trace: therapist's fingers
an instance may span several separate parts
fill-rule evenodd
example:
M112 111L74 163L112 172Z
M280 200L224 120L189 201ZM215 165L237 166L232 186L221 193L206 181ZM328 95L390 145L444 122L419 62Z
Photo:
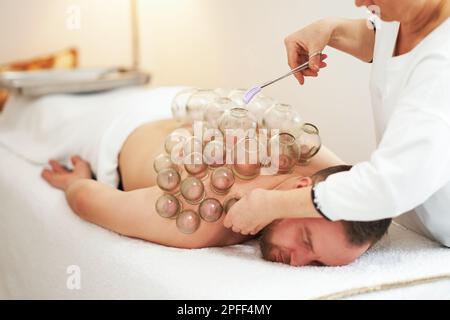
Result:
M315 71L309 70L305 70L303 73L305 77L318 77L319 73Z
M302 72L298 72L300 73L295 74L295 76L300 84L303 85L304 85L305 81L305 80L304 76Z
M302 52L306 51L296 42L289 39L285 39L285 44L287 52L288 64L291 69L294 69L301 65L304 61L302 59ZM302 72L299 72L295 74L294 75L300 84L303 85L305 80Z
M325 54L322 54L321 60L320 60L319 64L319 68L316 70L308 69L304 71L303 72L304 76L315 77L317 77L319 72L320 72L320 69L327 67L327 63L323 61L329 57Z
M241 234L246 236L250 234L250 232L245 230L241 230L240 232Z
M324 54L320 54L322 55L316 55L314 58L319 61L313 62L315 61L310 61L310 64L314 63L318 65L319 66L313 69L309 68L300 72L298 72L294 75L302 86L305 82L305 77L318 77L320 69L327 67L327 63L323 61L328 58L328 55ZM295 53L297 61L300 61L300 63L292 63L290 62L289 64L292 69L299 66L301 64L307 61L306 60L299 57L300 54L301 53L297 52ZM290 61L295 61L293 57L288 57Z
M229 229L230 228L232 227L232 223L231 218L229 215L227 215L224 220L223 223L224 227Z
M328 55L324 54L322 54L320 58L319 66L319 70L318 71L320 71L320 69L326 68L328 65L325 61L328 57ZM307 69L310 70L312 69Z
M305 51L299 44L294 41L289 40L285 40L286 51L287 51L288 64L291 69L293 69L297 67L301 64L301 53Z
M320 69L327 67L327 64L325 63L321 63L319 71L314 71L310 69L304 70L302 73L305 80L306 80L306 77L318 77L319 75Z
M321 62L321 58L322 54L321 53L321 49L317 48L314 48L310 50L309 65L309 69L313 71L318 72L320 69Z
M233 232L237 233L241 233L241 231L238 227L234 226L233 225L232 230Z

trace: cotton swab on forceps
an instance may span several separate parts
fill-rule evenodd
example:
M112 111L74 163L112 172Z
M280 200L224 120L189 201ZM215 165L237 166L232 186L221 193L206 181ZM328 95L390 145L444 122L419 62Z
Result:
M283 79L298 72L308 69L309 65L309 61L307 61L307 62L293 69L289 72L287 74L258 86L253 87L246 92L243 98L244 103L247 104L259 93L263 90L262 89ZM323 53L319 52L318 52L311 55L310 59L315 56Z

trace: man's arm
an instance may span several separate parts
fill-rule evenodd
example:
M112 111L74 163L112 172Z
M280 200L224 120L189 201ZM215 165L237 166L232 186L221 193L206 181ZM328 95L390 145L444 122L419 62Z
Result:
M151 224L152 220L156 224L155 217L156 213L154 208L154 204L160 192L154 187L127 192L121 191L93 180L85 179L80 179L70 184L65 191L66 197L69 205L76 214L85 220L126 236L145 239L152 238L152 241L156 241L154 235L149 235L154 227Z
M91 171L87 162L78 157L72 157L73 170L68 170L55 161L50 161L51 169L44 169L41 176L52 186L64 191L69 205L76 214L85 220L125 236L137 238L168 246L183 248L200 248L221 243L213 240L228 232L220 222L212 224L202 223L196 233L188 235L181 233L177 228L175 220L163 218L158 215L155 208L156 201L164 193L157 187L152 187L125 192L116 189L91 179ZM183 209L192 209L190 205L183 203Z

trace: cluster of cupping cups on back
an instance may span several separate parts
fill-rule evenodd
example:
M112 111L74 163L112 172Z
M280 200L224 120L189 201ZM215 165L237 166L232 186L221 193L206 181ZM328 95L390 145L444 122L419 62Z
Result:
M231 90L219 89L213 90L187 89L177 94L172 104L172 113L175 119L180 120L180 128L169 134L164 143L165 152L157 157L154 162L154 168L157 173L157 186L165 192L156 202L156 211L162 217L175 220L179 231L186 234L193 234L200 226L201 222L212 223L218 221L238 199L226 196L234 184L236 179L251 180L262 174L288 174L298 165L306 165L319 150L321 146L319 131L315 125L304 122L297 111L290 105L279 103L273 99L259 94L248 104L244 104L243 99L246 90ZM191 209L183 210L183 202L190 204ZM217 199L217 195L227 200L222 203ZM205 183L209 183L210 188L205 188Z

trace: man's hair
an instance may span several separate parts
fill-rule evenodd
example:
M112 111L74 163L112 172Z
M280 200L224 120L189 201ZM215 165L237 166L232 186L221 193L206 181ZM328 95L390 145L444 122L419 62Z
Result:
M351 245L362 245L368 243L372 245L379 241L386 233L393 219L384 219L382 220L366 222L344 221L344 226L347 238ZM349 171L353 166L348 165L339 165L326 168L317 172L311 176L314 184L324 181L331 175L341 172Z

